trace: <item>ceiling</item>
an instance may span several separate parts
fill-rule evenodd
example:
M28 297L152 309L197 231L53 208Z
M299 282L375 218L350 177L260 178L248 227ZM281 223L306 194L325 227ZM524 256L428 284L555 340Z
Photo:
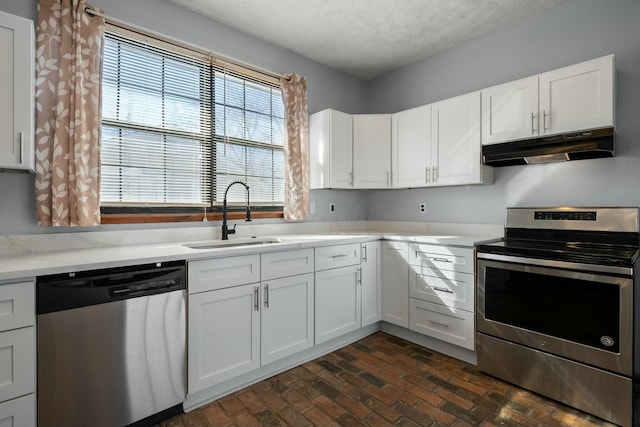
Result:
M216 21L364 80L368 80L413 63L522 19L569 0L339 0L171 0L172 2L208 17Z

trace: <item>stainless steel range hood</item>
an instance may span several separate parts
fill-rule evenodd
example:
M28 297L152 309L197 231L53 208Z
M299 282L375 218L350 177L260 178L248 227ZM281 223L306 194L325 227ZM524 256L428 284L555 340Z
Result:
M483 163L495 167L517 165L545 163L563 161L609 157L614 157L614 146L615 132L613 127L600 129L511 142L486 145L482 146Z

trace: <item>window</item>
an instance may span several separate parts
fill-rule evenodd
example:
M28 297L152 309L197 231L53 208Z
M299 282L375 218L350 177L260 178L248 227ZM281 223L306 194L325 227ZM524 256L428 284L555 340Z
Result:
M279 85L244 75L241 70L232 70L212 64L206 56L147 37L130 35L126 31L113 29L106 32L103 65L101 205L111 211L133 210L170 211L190 211L221 206L227 186L237 179L249 184L251 206L282 209L284 194L284 108ZM246 194L242 186L233 186L228 195L228 203L246 204Z

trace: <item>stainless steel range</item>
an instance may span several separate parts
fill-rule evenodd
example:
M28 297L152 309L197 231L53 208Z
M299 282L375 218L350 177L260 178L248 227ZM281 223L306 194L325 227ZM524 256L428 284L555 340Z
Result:
M638 208L508 208L503 241L479 246L477 253L478 294L477 305L477 334L478 368L487 373L623 426L640 425L640 320L633 319L640 315L639 266L640 229Z

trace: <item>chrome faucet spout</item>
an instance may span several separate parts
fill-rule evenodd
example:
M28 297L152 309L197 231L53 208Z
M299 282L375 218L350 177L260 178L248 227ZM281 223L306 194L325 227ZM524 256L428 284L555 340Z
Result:
M241 184L246 190L247 194L246 217L245 221L248 222L252 221L251 218L250 204L249 191L249 186L245 183L241 181L235 181L230 183L226 189L224 195L223 203L222 224L222 240L228 240L228 234L235 234L235 223L232 229L229 229L227 222L227 194L229 190L233 185L237 184Z

